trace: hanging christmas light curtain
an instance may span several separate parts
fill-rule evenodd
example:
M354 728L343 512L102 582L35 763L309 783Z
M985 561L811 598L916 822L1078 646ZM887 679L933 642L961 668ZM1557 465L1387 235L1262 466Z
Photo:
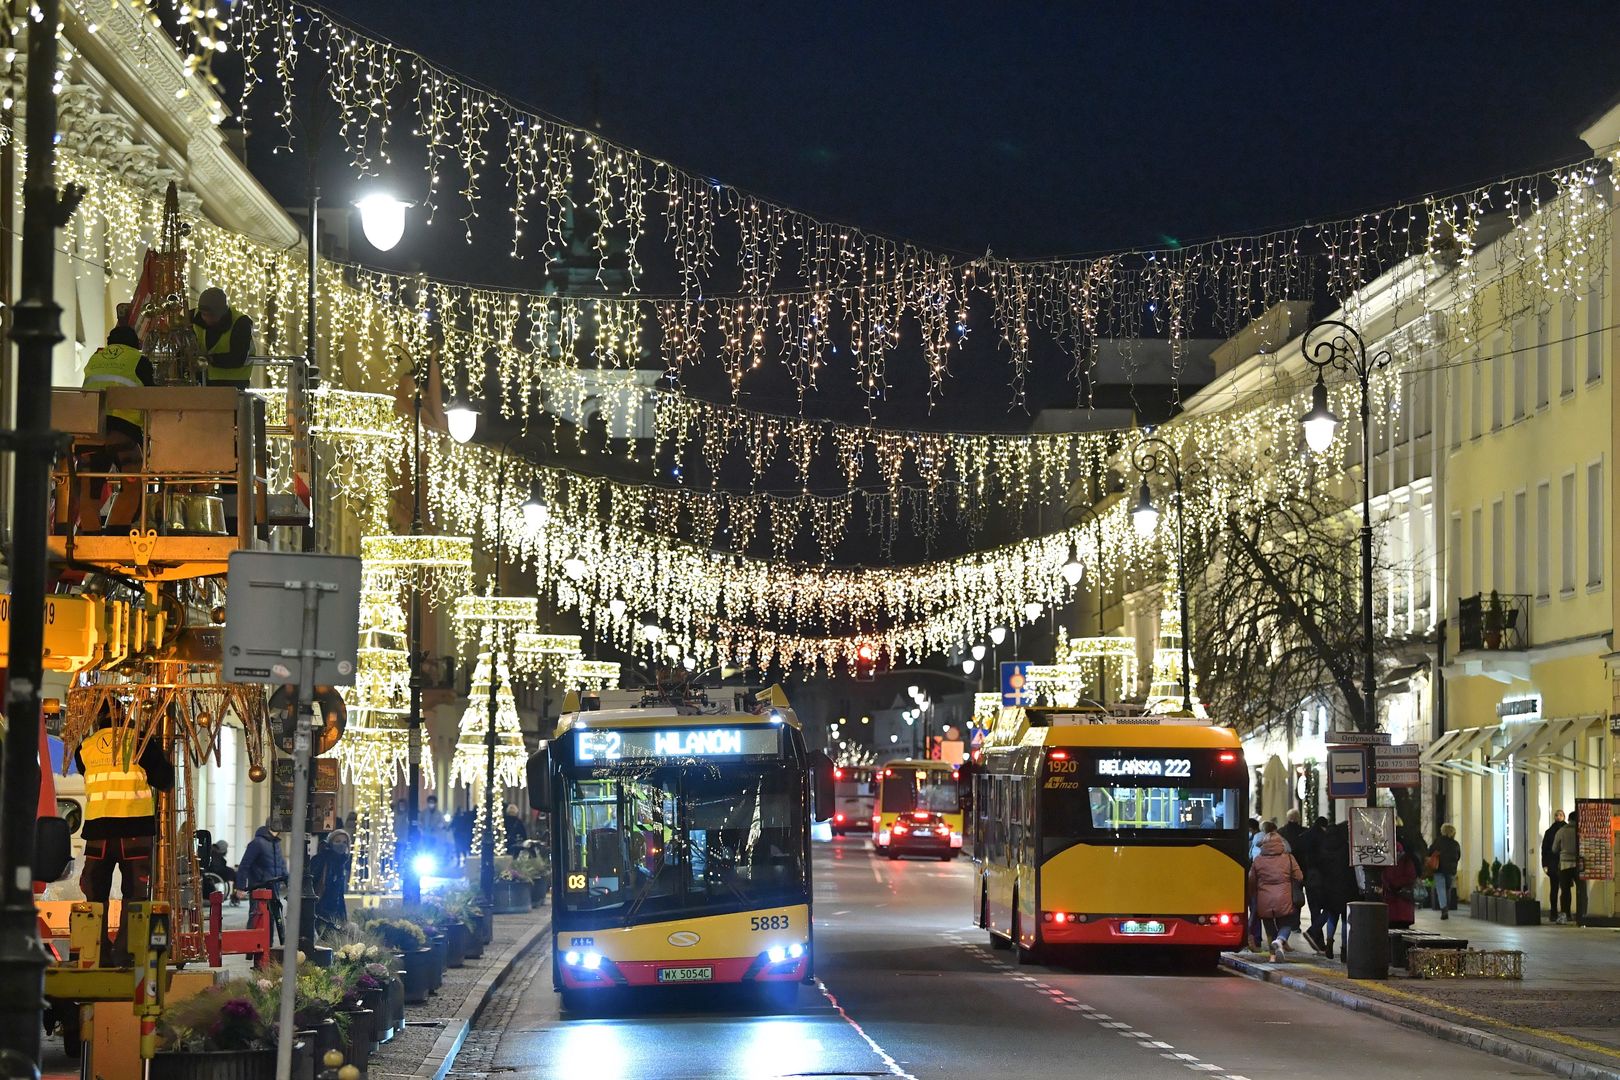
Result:
M529 109L401 47L365 34L321 8L288 0L247 0L236 7L229 35L249 72L238 111L246 118L260 86L274 87L271 107L290 147L296 144L293 103L301 80L324 79L355 169L368 174L388 163L391 141L411 137L425 153L423 200L430 220L450 202L469 232L479 220L511 222L513 255L541 255L565 250L564 222L592 221L600 271L620 244L627 245L632 282L653 244L679 275L680 294L653 304L667 373L674 379L701 357L719 364L736 392L749 372L774 359L789 371L802 396L815 388L835 346L853 367L857 385L875 400L888 390L887 365L903 341L920 350L933 397L942 393L953 355L969 331L980 300L1008 361L1014 399L1021 399L1038 333L1065 348L1081 376L1102 339L1156 335L1183 342L1196 321L1227 335L1280 300L1327 294L1342 302L1379 273L1405 260L1468 258L1482 216L1502 208L1522 218L1582 167L1336 221L1193 245L1108 254L1082 259L963 259L776 204ZM456 349L471 369L491 363L483 348ZM526 325L521 310L486 324L492 328ZM722 273L738 285L737 296L721 296ZM615 340L635 340L619 321ZM1549 260L1550 274L1568 270ZM502 198L498 213L485 203Z
M412 535L376 535L361 537L361 557L367 567L374 572L387 571L399 597L406 597L417 590L431 607L445 607L455 595L466 592L470 583L473 541L465 536Z
M581 639L578 635L544 634L536 632L518 633L515 644L513 668L517 674L534 678L545 683L560 683L566 681L576 662L582 662L580 657ZM617 678L617 665L614 665L614 677Z

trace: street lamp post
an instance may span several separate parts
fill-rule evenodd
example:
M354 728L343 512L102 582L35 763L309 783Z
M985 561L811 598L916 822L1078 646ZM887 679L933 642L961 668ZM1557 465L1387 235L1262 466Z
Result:
M1330 368L1354 375L1358 386L1361 429L1362 494L1361 563L1361 614L1363 645L1363 714L1360 727L1366 732L1376 729L1376 685L1374 648L1371 499L1371 470L1369 387L1371 375L1390 363L1392 356L1386 349L1369 356L1364 340L1354 328L1339 320L1324 320L1313 325L1304 336L1302 351L1307 362L1316 369L1312 408L1302 419L1308 445L1315 452L1323 452L1331 445L1340 419L1329 409L1323 372Z
M487 911L494 911L495 855L494 800L496 765L500 641L501 623L491 625L489 685L485 746L486 750L484 800L485 817L483 843L480 854L480 890ZM512 445L524 433L520 430L507 438L502 444L498 453L492 581L492 594L500 595L500 578L503 561L504 531L503 517L508 458ZM509 659L515 644L515 640L508 648Z
M1148 481L1149 475L1164 472L1172 479L1177 516L1176 539L1183 693L1183 711L1192 714L1191 689L1190 632L1184 539L1184 497L1183 478L1178 455L1173 446L1159 436L1149 434L1139 441L1132 450L1132 461L1141 478L1137 505L1133 509L1133 522L1140 535L1149 536L1158 524L1159 512L1152 502Z

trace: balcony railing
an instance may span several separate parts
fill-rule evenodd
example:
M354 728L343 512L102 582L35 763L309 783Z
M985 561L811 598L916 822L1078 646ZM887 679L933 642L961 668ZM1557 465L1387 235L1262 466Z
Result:
M1459 650L1516 651L1528 649L1529 639L1529 615L1532 598L1527 594L1507 594L1494 592L1459 599L1458 623L1459 635Z

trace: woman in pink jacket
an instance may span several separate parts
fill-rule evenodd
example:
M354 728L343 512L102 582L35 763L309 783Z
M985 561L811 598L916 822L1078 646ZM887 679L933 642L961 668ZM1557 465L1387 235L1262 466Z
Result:
M1249 876L1255 895L1256 910L1262 921L1266 938L1270 943L1272 961L1282 960L1282 953L1290 949L1288 942L1294 905L1294 884L1303 881L1303 873L1274 824L1268 821L1259 854L1250 865Z

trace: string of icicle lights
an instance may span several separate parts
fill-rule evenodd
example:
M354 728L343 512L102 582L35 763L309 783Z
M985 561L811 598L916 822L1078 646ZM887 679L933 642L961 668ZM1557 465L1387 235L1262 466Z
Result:
M237 110L245 117L258 94L270 94L289 149L295 142L295 107L301 85L332 100L352 164L366 174L391 164L391 145L413 139L426 158L422 199L430 217L454 201L469 231L496 189L506 202L483 218L513 222L513 253L553 256L566 249L564 223L592 223L591 245L604 269L615 253L627 251L632 277L655 245L677 270L682 291L672 298L577 300L419 279L396 279L413 293L408 303L387 275L366 279L358 291L413 311L414 333L397 322L395 335L415 346L426 331L418 313L434 311L466 385L498 384L505 389L505 409L522 411L542 369L579 365L574 346L588 337L593 364L626 367L650 344L673 383L695 363L719 363L736 394L749 373L771 362L786 366L803 398L827 368L852 368L857 387L874 401L888 392L887 366L902 344L920 349L933 399L941 395L957 348L976 329L992 333L1006 355L1013 400L1020 403L1032 366L1032 343L1042 335L1065 350L1081 380L1095 361L1098 341L1159 335L1178 346L1198 324L1227 336L1278 301L1327 294L1343 304L1378 274L1412 258L1457 266L1465 289L1485 216L1501 210L1514 226L1516 257L1537 265L1550 285L1584 292L1584 267L1577 248L1592 241L1581 193L1596 193L1606 166L1594 160L1338 220L1184 246L1045 260L966 259L813 216L715 181L537 112L401 47L357 30L319 7L288 0L244 0L231 10L227 39L249 72ZM1551 199L1567 210L1521 229ZM736 295L717 295L722 272L740 283Z

